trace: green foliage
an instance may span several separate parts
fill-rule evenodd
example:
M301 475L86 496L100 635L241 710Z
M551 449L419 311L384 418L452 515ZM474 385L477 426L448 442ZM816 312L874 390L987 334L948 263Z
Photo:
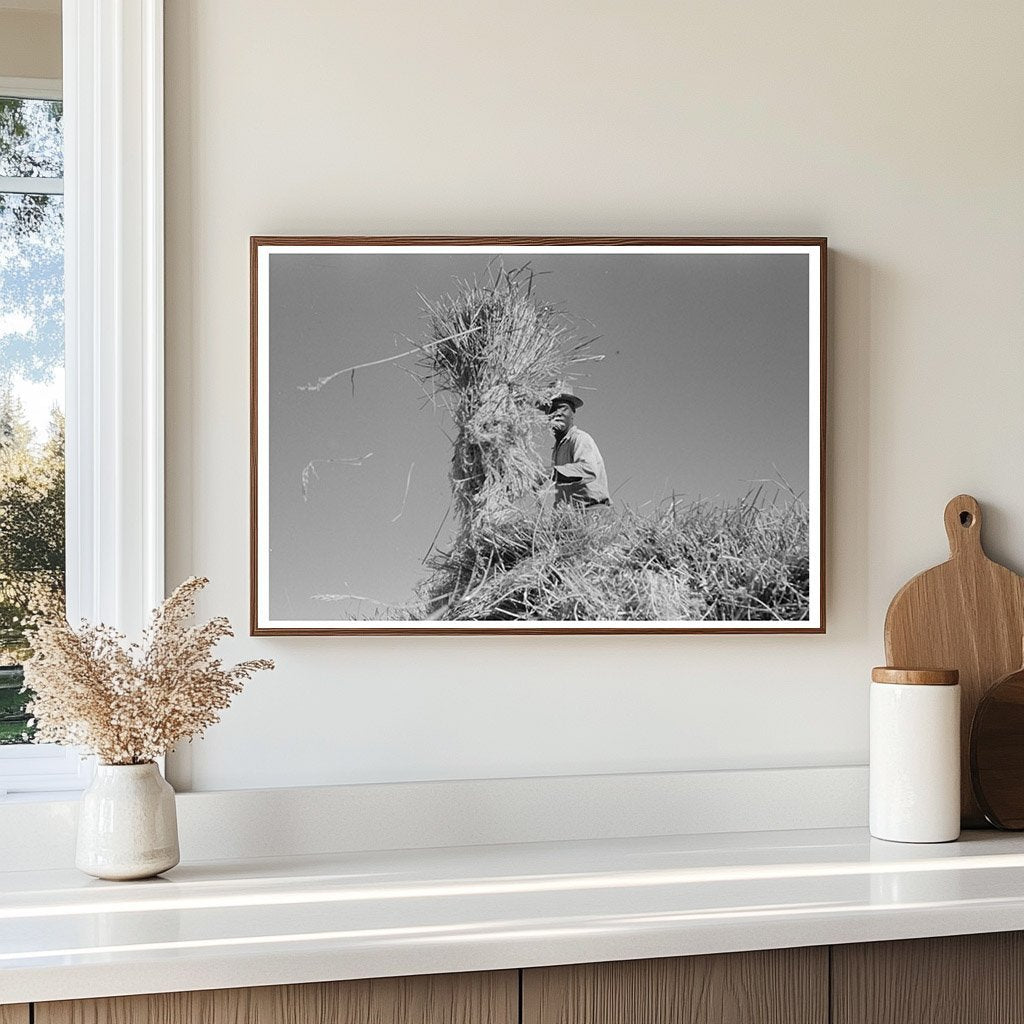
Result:
M15 380L48 381L63 362L63 195L0 193L0 319L6 326L0 333L0 506L0 743L21 743L30 732L24 706L30 695L23 693L21 669L9 663L22 661L32 652L25 620L38 608L63 608L65 571L64 514L64 421L56 412L47 439L37 446L19 401L10 391ZM53 101L0 98L0 176L19 178L54 178L63 175L62 104Z
M63 173L63 140L62 105L61 101L0 97L0 176L19 178L30 177L61 177Z
M41 447L33 443L32 434L17 399L8 392L0 398L0 663L22 662L31 652L31 639L25 622L37 609L62 609L65 584L65 546L64 419L55 411L49 435ZM27 716L7 708L16 697L10 677L0 667L0 742L20 742ZM28 698L23 694L17 696L19 709Z
M25 709L26 695L22 692L23 674L21 666L0 666L0 745L12 743L20 743L30 736L33 730L27 725L27 714Z
M32 584L27 581L43 578L54 581L49 589L63 588L64 558L64 420L60 413L54 413L49 436L39 451L25 439L23 416L17 402L8 396L0 407L0 479L0 585L0 594L12 588L27 596Z

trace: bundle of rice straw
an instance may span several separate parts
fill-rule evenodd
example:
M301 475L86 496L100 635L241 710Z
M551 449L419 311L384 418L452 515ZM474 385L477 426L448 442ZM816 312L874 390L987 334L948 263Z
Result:
M460 544L464 544L485 521L505 518L518 499L535 492L548 471L534 438L547 421L541 407L551 398L558 384L580 377L571 367L600 358L586 353L593 339L580 339L574 321L554 304L540 299L534 292L535 275L528 264L511 271L498 262L491 268L490 281L457 281L454 291L431 301L420 295L432 340L424 347L419 363L420 377L432 399L446 408L455 426L450 476Z

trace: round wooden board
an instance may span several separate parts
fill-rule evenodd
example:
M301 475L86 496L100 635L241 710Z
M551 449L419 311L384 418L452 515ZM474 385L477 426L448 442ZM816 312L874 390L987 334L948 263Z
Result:
M981 809L990 823L1000 828L1015 830L1024 829L1024 669L1018 669L993 685L979 703L972 726L970 741L970 776L974 794Z

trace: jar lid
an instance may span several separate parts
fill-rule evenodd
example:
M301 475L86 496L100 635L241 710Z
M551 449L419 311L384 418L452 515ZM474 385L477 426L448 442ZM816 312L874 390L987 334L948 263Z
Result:
M922 668L918 669L906 669L890 667L874 667L871 676L873 682L887 684L920 685L937 685L942 686L957 685L959 680L959 672L955 669Z

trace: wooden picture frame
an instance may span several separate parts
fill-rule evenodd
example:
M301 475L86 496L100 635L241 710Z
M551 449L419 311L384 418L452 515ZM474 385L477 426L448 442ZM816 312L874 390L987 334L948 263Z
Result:
M661 633L825 633L826 239L817 237L411 237L255 236L250 239L251 369L251 635Z

